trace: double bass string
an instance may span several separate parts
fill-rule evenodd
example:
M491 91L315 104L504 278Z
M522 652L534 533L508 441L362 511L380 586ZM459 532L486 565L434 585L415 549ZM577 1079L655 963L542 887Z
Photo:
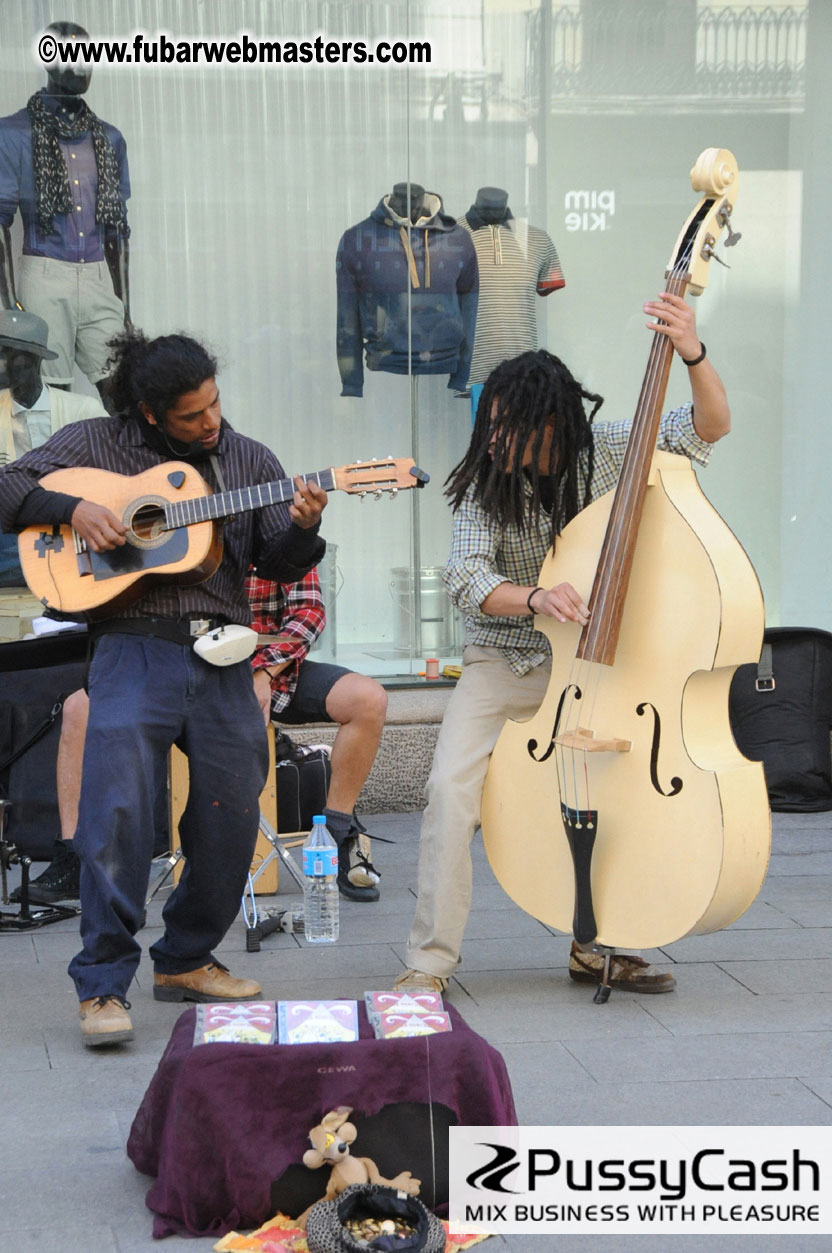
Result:
M673 350L667 338L655 336L650 352L642 393L644 402L639 413L632 449L628 451L618 489L629 496L649 450L645 446L650 434L655 407L661 402L662 376L667 353ZM587 683L593 661L576 653L570 672L567 705L562 722L564 731L576 730L581 720L577 708L576 690L583 682L588 690L582 690L584 718L590 730L594 719L603 671L599 662L591 682ZM624 571L620 560L613 563L615 578L602 587L598 605L592 607L593 617L588 627L587 640L594 634L596 642L608 643L613 629L612 613L606 611L606 604L615 604ZM580 812L580 788L576 758L579 749L555 745L558 781L562 802L568 807ZM683 296L686 284L684 279L691 253L691 242L687 242L676 261L668 281L668 290ZM626 550L633 527L640 521L631 509L617 542L618 551ZM587 755L584 751L583 779L586 801L583 809L591 810L590 782ZM574 793L574 807L569 804L569 777L571 773ZM569 751L571 770L567 765L565 753ZM603 637L598 634L603 630L607 633Z
M649 419L663 399L661 379L665 359L673 350L668 338L656 336L651 349L643 390L644 403L635 432L633 456L627 456L619 485L628 495L632 493L638 476L648 454L652 457L655 440ZM683 296L685 287L684 277L690 256L689 243L674 266L668 284L668 291ZM626 550L633 530L640 521L630 509L617 542L618 551ZM624 573L623 564L618 560L615 564L615 579L604 589L607 599L615 603ZM612 613L599 614L599 632L604 629L603 643L609 643L613 627Z

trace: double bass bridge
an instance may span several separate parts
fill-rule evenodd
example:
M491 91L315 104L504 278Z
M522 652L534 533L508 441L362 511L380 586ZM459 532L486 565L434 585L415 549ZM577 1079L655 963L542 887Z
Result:
M590 729L579 727L573 730L555 736L553 743L567 749L584 752L629 752L632 746L632 741L614 737L604 738L596 738L596 733Z

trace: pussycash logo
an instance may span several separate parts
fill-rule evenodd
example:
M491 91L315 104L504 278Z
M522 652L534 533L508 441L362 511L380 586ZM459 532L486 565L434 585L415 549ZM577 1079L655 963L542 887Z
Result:
M467 1175L466 1182L473 1189L515 1195L547 1188L545 1181L568 1193L657 1191L662 1200L680 1201L692 1193L739 1192L820 1191L819 1162L795 1149L782 1158L731 1158L722 1147L704 1147L687 1157L591 1158L568 1158L549 1147L529 1148L522 1155L508 1146L479 1141L481 1148L492 1150L493 1158Z

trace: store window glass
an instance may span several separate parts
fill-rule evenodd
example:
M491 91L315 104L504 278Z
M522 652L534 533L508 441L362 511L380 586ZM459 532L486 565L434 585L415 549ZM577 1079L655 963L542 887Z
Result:
M705 490L747 547L763 582L769 618L824 626L832 611L813 536L829 505L820 329L829 319L818 266L829 175L823 136L829 101L830 6L822 4L712 5L690 0L406 0L228 0L214 6L191 0L82 0L58 12L53 3L5 0L0 11L0 117L19 111L46 80L30 52L36 33L56 17L77 22L96 40L151 38L255 41L428 42L431 62L379 65L150 62L94 69L85 98L95 114L123 134L129 163L130 285L133 321L152 335L183 328L218 351L224 411L237 428L271 446L291 474L373 458L411 457L432 476L427 489L377 501L333 493L324 521L329 550L321 571L330 622L316 654L380 676L423 671L426 656L458 660L462 633L441 581L452 523L441 485L467 446L478 387L495 361L539 342L562 357L591 390L605 395L604 417L632 417L649 348L641 304L659 291L675 235L694 201L687 173L704 147L729 147L740 162L740 191L733 227L743 235L697 305L700 331L727 385L735 429L701 477ZM687 398L685 371L675 365L668 400ZM10 226L15 257L24 243L19 212ZM74 386L93 392L79 370Z

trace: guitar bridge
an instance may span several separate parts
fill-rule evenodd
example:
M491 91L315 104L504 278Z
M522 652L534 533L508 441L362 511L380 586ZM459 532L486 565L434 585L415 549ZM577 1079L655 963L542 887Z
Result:
M73 539L76 556L76 561L78 573L80 577L91 576L93 572L91 558L87 543L78 533L73 530Z

